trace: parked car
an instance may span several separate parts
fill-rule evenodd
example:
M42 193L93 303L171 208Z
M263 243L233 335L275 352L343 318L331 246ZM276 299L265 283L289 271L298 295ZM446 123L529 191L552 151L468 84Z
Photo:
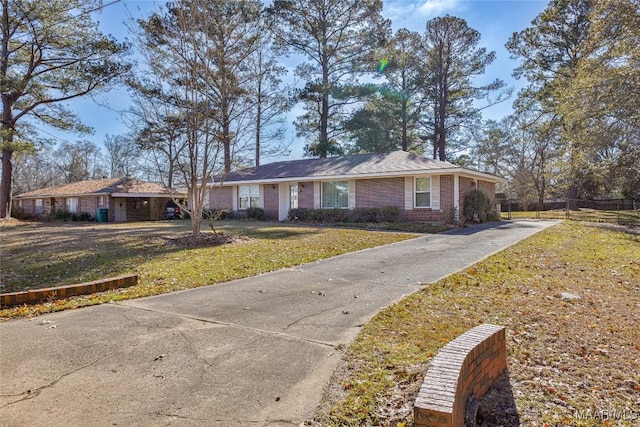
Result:
M173 201L168 201L164 210L164 218L167 219L171 220L176 219L182 219L183 216L182 211L179 205Z

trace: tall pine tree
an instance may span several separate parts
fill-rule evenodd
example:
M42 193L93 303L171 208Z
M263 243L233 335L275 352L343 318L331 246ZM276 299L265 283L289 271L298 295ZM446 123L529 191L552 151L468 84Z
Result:
M9 216L11 203L13 160L14 153L26 152L33 147L35 137L22 122L35 121L67 131L90 132L77 116L63 106L62 102L102 90L126 74L129 67L123 60L129 46L101 33L91 15L102 8L101 0L2 0L1 31L0 88L2 104L2 125L0 144L2 155L2 176L0 186L0 219Z
M288 47L291 52L305 57L308 61L296 67L296 73L306 84L300 95L306 111L296 122L298 135L307 138L306 150L309 155L323 157L341 152L339 137L342 132L341 128L343 108L353 103L355 94L349 88L368 65L376 62L373 56L375 48L379 47L387 36L390 23L382 18L382 0L277 0L270 10L274 17L276 42Z

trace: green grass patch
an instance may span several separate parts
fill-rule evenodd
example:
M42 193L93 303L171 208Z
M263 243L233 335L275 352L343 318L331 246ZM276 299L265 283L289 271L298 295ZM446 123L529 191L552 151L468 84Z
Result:
M250 238L245 241L217 246L183 248L166 244L166 237L184 236L189 230L190 222L185 221L151 223L63 226L33 224L14 227L3 227L1 281L4 286L2 293L78 283L124 274L139 273L139 284L134 287L36 305L27 305L0 310L0 317L25 316L124 299L153 295L243 278L354 251L409 239L415 236L406 234L322 227L284 226L276 223L238 222L221 223L218 231Z
M482 323L505 325L507 330L508 370L521 424L591 426L602 425L602 419L576 419L576 411L636 409L640 393L640 331L637 321L640 310L640 235L607 227L590 226L574 222L565 222L537 234L461 272L430 285L380 312L365 326L346 352L325 397L323 408L316 417L317 425L352 426L393 426L412 421L412 413L393 411L409 401L411 406L430 360L445 344L469 329ZM581 299L569 301L561 298L562 291L577 294ZM617 420L617 425L631 426L636 420Z

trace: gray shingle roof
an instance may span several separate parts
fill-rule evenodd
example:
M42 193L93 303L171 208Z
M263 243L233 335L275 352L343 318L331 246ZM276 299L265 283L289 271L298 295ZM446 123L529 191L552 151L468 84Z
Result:
M14 198L28 198L51 197L88 195L108 195L114 193L126 193L135 194L139 193L152 194L163 194L170 195L173 191L165 189L162 185L137 180L129 177L119 178L80 181L61 186L45 188L21 194Z
M453 164L420 156L415 154L402 151L396 151L383 154L368 154L338 157L284 161L262 165L258 167L230 173L224 179L224 183L255 180L274 180L290 178L317 178L341 176L345 177L374 174L411 173L425 173L442 169L455 169L460 168Z

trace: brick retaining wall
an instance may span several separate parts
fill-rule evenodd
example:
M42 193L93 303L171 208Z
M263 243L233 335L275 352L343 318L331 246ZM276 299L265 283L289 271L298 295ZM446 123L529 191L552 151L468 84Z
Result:
M505 327L489 324L482 324L466 332L442 348L431 361L424 381L414 405L414 427L434 427L465 426L465 408L468 396L481 397L495 380L506 368L506 354Z
M91 294L108 290L133 286L137 284L138 278L136 273L131 275L126 275L73 285L47 288L17 292L0 294L0 306L9 306L23 304L30 304L57 299L86 294Z

